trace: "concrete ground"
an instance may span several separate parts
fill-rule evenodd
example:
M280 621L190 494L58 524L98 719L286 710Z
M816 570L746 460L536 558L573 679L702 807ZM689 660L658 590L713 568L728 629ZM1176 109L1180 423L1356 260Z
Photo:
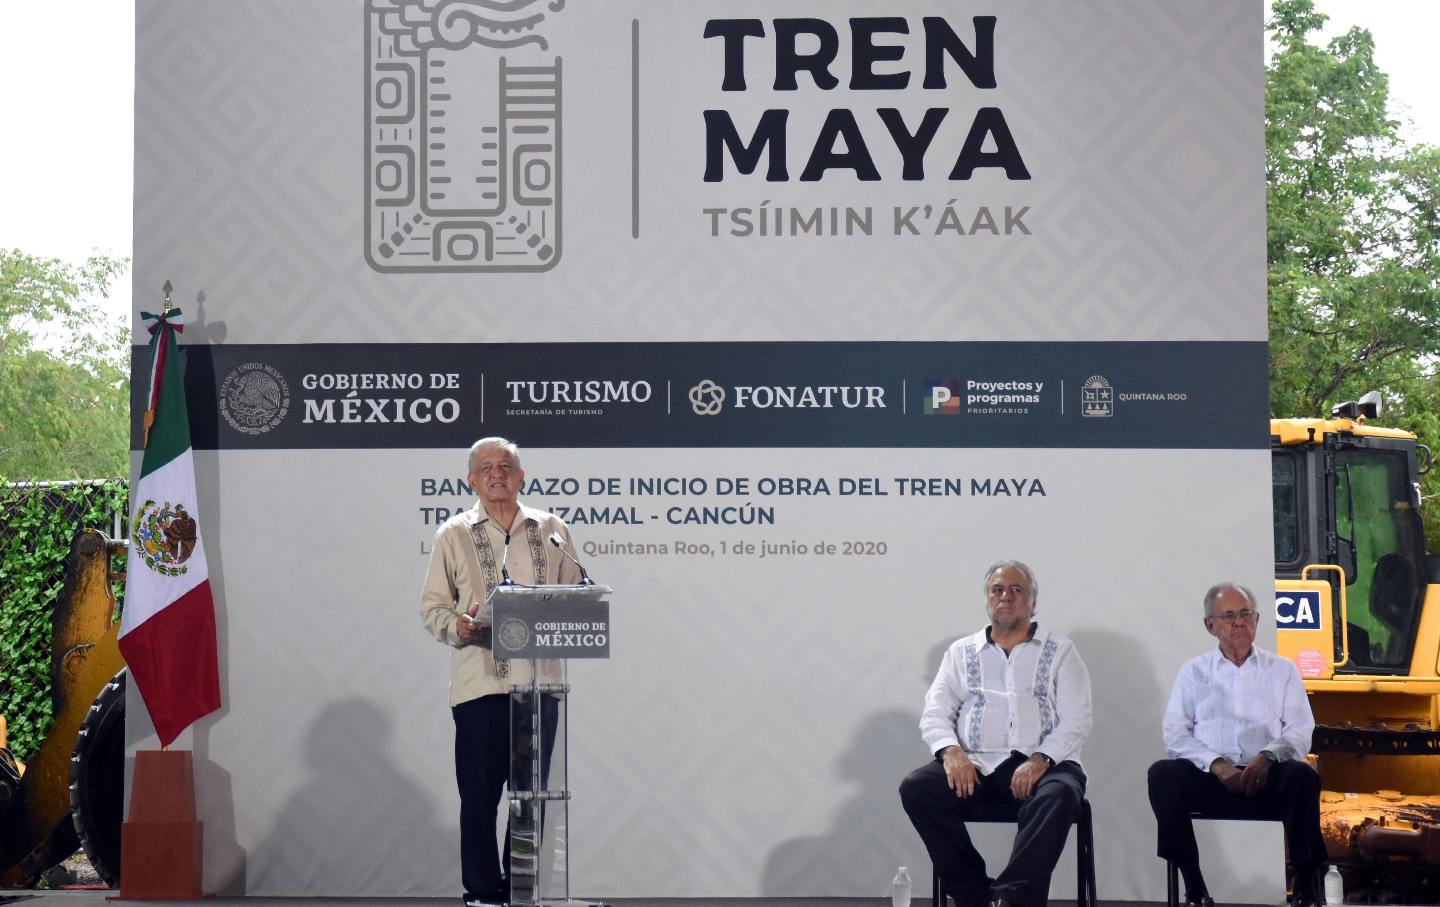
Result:
M608 902L616 907L889 907L888 898L792 898L734 899L618 899ZM277 898L249 897L242 899L211 899L204 901L164 901L131 903L152 903L173 907L183 907L190 904L201 907L219 900L245 900L245 907L457 907L457 899L403 898L381 899L345 898ZM108 899L118 895L117 891L56 889L54 890L0 891L0 906L14 902L18 907L109 907ZM1102 901L1100 907L1150 907L1151 902ZM913 898L911 907L931 907L931 898ZM1051 901L1051 907L1071 907L1072 901ZM1219 907L1256 907L1256 905L1219 905Z

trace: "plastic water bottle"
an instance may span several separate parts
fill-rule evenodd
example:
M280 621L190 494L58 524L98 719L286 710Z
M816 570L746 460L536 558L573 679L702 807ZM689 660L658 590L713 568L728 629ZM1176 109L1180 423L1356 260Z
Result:
M892 882L892 907L910 907L912 892L912 881L905 866L900 866Z
M1344 902L1343 881L1337 867L1331 864L1325 875L1323 881L1325 904L1330 905L1338 905Z

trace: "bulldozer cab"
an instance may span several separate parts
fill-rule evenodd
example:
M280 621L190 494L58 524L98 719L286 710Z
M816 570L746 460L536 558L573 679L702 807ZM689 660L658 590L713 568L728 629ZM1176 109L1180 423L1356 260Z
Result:
M1329 861L1342 871L1346 902L1414 904L1440 903L1440 720L1440 582L1436 582L1438 559L1426 555L1417 479L1429 453L1411 432L1368 424L1380 412L1378 393L1336 407L1330 418L1271 420L1277 651L1294 662L1304 682L1315 721L1309 756L1321 777L1321 824Z
M1295 661L1306 679L1366 675L1431 674L1433 664L1411 670L1426 587L1424 540L1419 510L1417 446L1414 434L1341 418L1272 420L1272 479L1278 648Z

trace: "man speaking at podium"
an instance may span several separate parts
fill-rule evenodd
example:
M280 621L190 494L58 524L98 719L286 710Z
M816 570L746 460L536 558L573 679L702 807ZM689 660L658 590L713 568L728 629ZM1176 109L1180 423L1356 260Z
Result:
M1047 901L1051 875L1083 799L1086 777L1079 763L1080 749L1091 728L1090 677L1073 643L1033 622L1039 586L1029 567L1017 561L1002 561L986 570L984 588L989 626L950 645L926 697L919 728L935 760L910 773L900 785L901 803L921 837L946 889L959 907L984 905L1042 907ZM966 819L996 806L1015 809L1017 830L1009 864L993 881L965 826Z
M509 683L529 683L529 663L494 659L491 654L489 617L482 609L493 589L503 582L530 585L580 582L580 572L574 561L550 550L548 541L555 532L572 558L575 552L566 524L557 516L522 505L517 498L525 478L517 445L505 438L489 437L477 441L468 452L467 480L480 499L474 508L451 517L437 532L419 606L425 626L436 639L451 649L450 701L455 728L455 762L460 801L461 865L466 907L508 903L509 836L507 831L503 864L494 833L500 794L509 777L510 723Z

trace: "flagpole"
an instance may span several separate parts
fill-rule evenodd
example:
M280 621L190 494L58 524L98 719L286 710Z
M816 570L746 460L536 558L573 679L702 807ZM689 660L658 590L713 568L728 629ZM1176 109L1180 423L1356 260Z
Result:
M156 348L152 353L152 386L150 396L147 402L147 409L143 418L143 429L144 435L142 447L148 446L149 434L155 418L153 384L154 358L159 355L160 346L164 343L164 327L163 322L157 336ZM172 283L167 279L163 285L164 299L162 313L162 319L173 310L172 295Z
M144 418L144 446L148 447L150 429L154 423L155 415L153 387L150 399ZM162 313L162 319L169 315L173 309L172 296L172 284L168 278L162 286L164 294ZM160 348L166 341L165 331L167 326L162 323L160 330L157 334L157 342L152 357L158 357L160 353ZM168 745L162 744L160 749L163 753L168 751Z

